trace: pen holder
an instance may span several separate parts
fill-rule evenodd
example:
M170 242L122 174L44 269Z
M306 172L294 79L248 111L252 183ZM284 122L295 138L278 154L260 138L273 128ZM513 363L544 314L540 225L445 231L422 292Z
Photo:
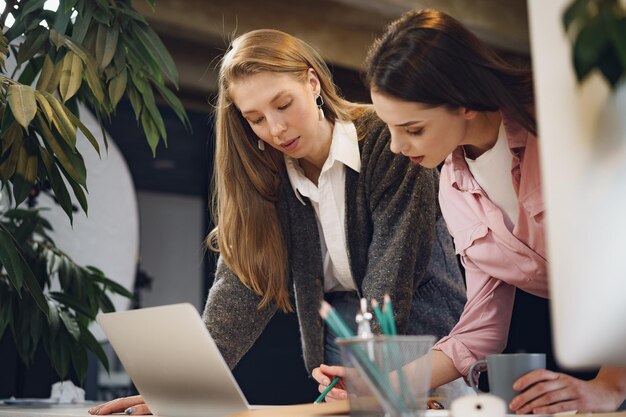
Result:
M350 402L351 415L362 417L409 417L422 416L425 409L430 383L432 362L431 349L435 341L434 336L380 336L368 339L356 338L337 339L337 342L341 349L346 372L344 379Z

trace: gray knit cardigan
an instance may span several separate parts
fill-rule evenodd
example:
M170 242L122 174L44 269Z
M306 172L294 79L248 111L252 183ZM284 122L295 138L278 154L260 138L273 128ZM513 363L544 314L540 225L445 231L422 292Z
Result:
M438 337L446 335L456 323L465 303L465 290L455 257L451 239L442 221L437 201L438 172L411 164L405 156L392 154L389 147L390 138L388 130L371 110L355 121L362 161L360 174L346 167L346 215L345 224L351 269L360 296L381 300L386 292L392 297L399 332L413 334L432 334ZM324 325L317 312L324 296L322 259L318 231L314 211L310 203L304 204L298 200L284 171L277 209L288 251L289 288L298 314L305 365L309 371L324 361ZM203 317L208 329L229 366L233 368L254 343L277 310L274 304L258 309L260 298L244 286L220 258L217 265L214 283L209 293Z

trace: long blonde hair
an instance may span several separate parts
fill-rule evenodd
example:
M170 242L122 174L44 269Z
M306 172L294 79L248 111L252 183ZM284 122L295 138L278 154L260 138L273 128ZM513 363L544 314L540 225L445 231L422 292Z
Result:
M225 263L237 276L245 286L261 297L259 309L274 301L283 312L292 311L288 288L287 269L287 248L282 234L276 207L281 187L281 170L285 170L283 154L268 145L262 153L256 146L258 139L230 98L229 88L233 81L260 72L286 73L305 83L309 68L313 68L320 82L324 114L332 123L336 120L352 121L366 110L365 106L351 103L340 97L333 83L330 71L320 56L310 45L284 32L266 29L249 32L235 39L221 62L218 80L218 93L216 109L216 142L213 205L214 220L217 227L210 232L207 238L207 245L211 250L219 251Z

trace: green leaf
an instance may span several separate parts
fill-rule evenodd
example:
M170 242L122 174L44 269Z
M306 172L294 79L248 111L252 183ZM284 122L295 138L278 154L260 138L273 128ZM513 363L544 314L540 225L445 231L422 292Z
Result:
M110 81L108 86L109 92L109 98L111 102L111 107L116 107L123 95L126 89L127 83L127 72L124 68L121 73L120 73Z
M31 238L37 225L38 221L37 217L31 212L29 216L25 216L22 220L18 227L13 231L13 237L16 241L20 247L25 247L27 240Z
M4 135L3 148L3 155L6 151L5 146L10 146L10 153L0 164L0 177L3 181L7 181L11 177L12 177L15 171L20 151L23 145L23 130L17 123L13 122L11 126Z
M109 26L111 22L112 16L108 9L108 4L105 2L101 2L98 0L94 0L98 2L100 7L97 7L94 11L94 19L100 23L104 25Z
M85 75L90 89L98 102L102 105L105 101L104 92L100 78L97 72L97 64L88 52L78 45L66 37L51 29L50 33L50 37L57 46L57 50L61 46L65 46L81 58L85 66Z
M85 63L85 67L86 71L85 74L89 87L96 99L100 104L101 106L105 107L105 101L104 90L102 86L102 82L97 72L96 65L92 60L88 60L90 61Z
M52 298L65 306L72 309L77 313L87 317L92 320L96 318L89 310L88 306L83 305L79 300L66 293L62 292L50 292L49 295Z
M71 341L67 331L63 331L61 327L59 332L54 340L49 352L52 365L62 381L67 376L71 359Z
M142 95L142 99L144 107L149 112L154 123L161 137L166 138L166 133L165 126L155 101L154 95L149 83L141 74L135 73L131 73L132 82ZM142 116L142 122L143 120L143 114Z
M96 59L101 69L103 69L109 65L114 56L118 44L119 28L116 24L111 27L108 27L103 25L99 25L97 34L96 47Z
M26 262L16 242L6 227L0 221L0 260L7 271L8 278L17 290L20 291L22 285L26 285L32 297L42 312L48 317L48 305L41 288L38 283L32 271Z
M104 284L107 289L115 293L123 296L128 298L132 298L134 294L127 289L118 283L105 277L101 271L96 268L91 266L87 266L87 270L91 271L90 277L96 281Z
M609 83L611 88L615 89L618 83L622 77L624 70L618 58L612 49L613 48L605 48L598 60L597 65L603 75Z
M99 145L96 139L92 133L80 120L76 115L67 109L65 109L67 115L72 123L80 129L99 155L100 157L100 150Z
M65 141L71 148L74 153L76 149L76 126L73 125L68 115L68 112L61 102L58 101L56 97L49 93L43 91L43 95L50 105L53 111L53 123Z
M68 312L61 310L59 313L61 320L68 331L73 338L77 341L80 339L81 332L79 326L74 317L71 316Z
M8 41L5 35L0 30L0 68L5 66L4 65L5 61L8 55L9 49L8 45Z
M48 307L49 315L48 319L49 327L51 331L53 336L58 332L60 324L60 319L59 312L57 306L53 301L49 300L48 303Z
M41 147L40 150L40 156L46 170L48 178L55 195L55 197L70 220L70 223L73 223L73 208L71 198L59 171L55 163L54 159L45 148Z
M65 13L69 12L76 6L77 0L65 0L64 11Z
M626 73L626 17L618 17L606 11L602 11L601 15L608 33L609 40L616 55L620 62L624 72Z
M62 47L64 46L65 41L65 37L57 32L56 30L52 29L50 32L49 36L51 41L55 46L57 51Z
M44 60L43 54L38 56L30 59L27 63L24 69L20 75L18 79L19 84L31 86L33 82L39 73L43 64Z
M68 175L70 182L70 186L74 181L86 188L86 169L83 160L79 153L72 151L64 141L57 140L57 139L45 122L41 116L38 116L38 122L39 132L46 145L50 147L54 154L60 162L61 166Z
M21 17L23 17L31 13L37 12L44 7L45 0L30 0L26 2L24 2L24 6L21 9Z
M15 121L11 121L8 127L2 133L2 145L1 154L5 154L10 147L14 144L16 140L20 140L23 136L23 130Z
M600 56L608 45L608 37L599 19L597 19L580 30L574 44L573 57L574 55L574 66L578 80L582 81L596 65Z
M146 1L152 9L154 11L155 9L155 5L156 1L154 0L146 0Z
M71 10L66 10L65 4L66 0L59 0L59 6L53 15L55 16L54 21L52 25L53 29L60 33L65 33L71 18Z
M105 294L101 294L99 298L100 302L100 307L103 313L115 312L115 308L109 297Z
M168 105L172 108L178 117L186 126L190 128L191 124L189 119L183 106L181 101L166 87L152 80L152 84L156 87L161 95L165 100Z
M123 36L124 43L128 51L127 58L127 62L132 74L141 72L150 74L154 77L160 76L162 79L162 67L155 59L148 47L134 32L131 32L127 35Z
M84 191L79 184L73 181L68 181L73 191L76 198L85 214L89 213L88 212L88 202ZM62 170L67 179L69 176L65 169L64 170L62 166Z
M7 327L13 320L13 316L12 293L11 288L2 281L0 284L0 340L2 339L4 334Z
M32 87L14 84L8 87L8 91L7 100L10 106L16 121L26 129L35 116L37 107L34 92Z
M19 248L16 242L12 238L9 231L0 222L0 260L3 266L7 271L8 278L11 283L18 292L19 295L23 285L23 275L22 268L23 266L20 259Z
M15 319L11 326L16 349L21 359L25 364L29 365L32 361L36 347L39 338L36 330L41 328L40 324L41 318L30 297L24 297L16 305Z
M68 51L64 57L62 63L62 69L60 79L59 90L64 102L65 102L75 95L79 88L82 82L83 64L81 59L77 55L70 51Z
M36 86L36 90L44 90L50 92L54 91L58 85L60 80L62 69L62 61L57 68L50 57L50 55L46 55L44 59L43 65Z
M21 44L16 57L16 62L18 66L32 58L36 53L41 51L42 47L49 37L48 29L42 26L38 26L33 31L28 34L23 44Z
M24 33L25 29L25 24L23 19L16 19L13 25L5 32L5 36L8 42L10 42Z
M147 26L139 24L134 24L130 26L132 32L139 38L141 42L148 50L154 59L159 65L174 85L178 85L178 75L174 61L165 47L157 35Z
M49 127L53 121L54 117L54 112L47 99L43 95L40 91L35 90L35 96L40 108L41 112L48 122Z
M72 344L71 357L72 364L77 376L79 380L80 385L82 385L88 369L88 360L86 350L81 343Z
M37 309L29 316L31 316L28 324L28 328L30 337L30 350L29 354L34 356L34 354L40 339L44 323L43 322L46 317L41 314ZM29 308L30 313L31 308Z
M120 74L121 72L126 70L127 66L126 53L124 43L124 37L123 37L118 41L120 45L116 49L115 54L113 58L114 65L116 72L116 74Z
M13 193L16 204L19 204L25 200L36 180L37 176L38 162L37 155L29 152L29 151L25 141L25 144L20 150L13 180Z
M148 112L143 112L141 116L141 120L148 143L152 151L153 158L156 156L156 150L158 145L159 139L159 135L158 130L156 126Z
M92 2L86 2L84 5L84 9L83 14L79 13L74 24L72 32L72 37L77 43L81 44L85 37L90 26L92 19L94 10L94 6Z
M147 23L144 16L139 13L129 4L125 3L122 3L117 6L119 7L118 11L127 16L140 23L147 24Z
M576 20L585 20L587 17L587 10L590 0L574 0L566 9L563 13L562 18L565 31L569 30L570 25Z
M129 85L127 89L128 95L135 114L136 120L138 121L141 115L143 106L142 104L142 100L141 96L136 89Z
M95 354L102 364L104 368L108 371L109 369L109 364L108 359L104 351L101 346L90 331L86 328L81 328L81 342L90 350Z

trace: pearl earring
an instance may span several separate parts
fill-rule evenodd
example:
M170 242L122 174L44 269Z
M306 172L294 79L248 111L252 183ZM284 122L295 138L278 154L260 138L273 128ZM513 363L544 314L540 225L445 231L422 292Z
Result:
M265 143L260 139L258 139L257 146L260 151L264 151L265 149Z

